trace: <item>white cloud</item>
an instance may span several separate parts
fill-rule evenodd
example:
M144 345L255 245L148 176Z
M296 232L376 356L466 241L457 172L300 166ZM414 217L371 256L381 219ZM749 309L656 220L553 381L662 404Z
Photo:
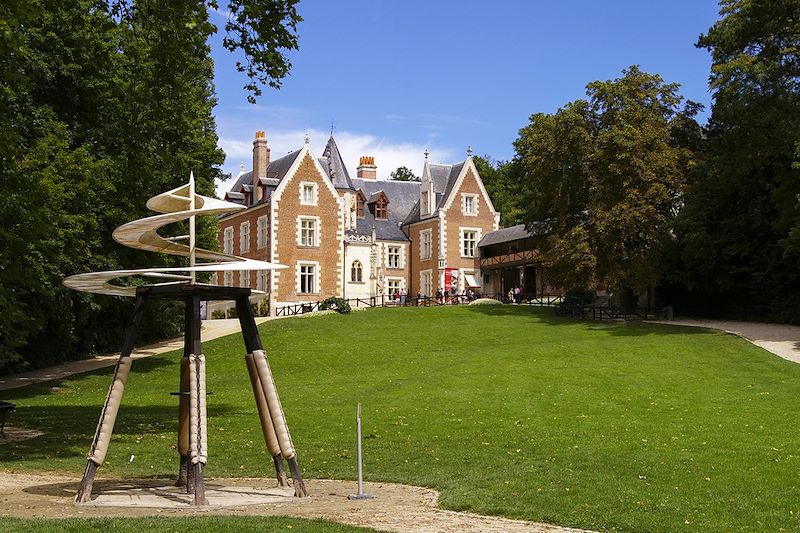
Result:
M346 131L334 132L334 137L350 176L355 178L359 157L366 155L375 157L375 163L378 168L378 180L388 179L391 172L401 166L406 166L419 176L422 171L425 148L430 151L430 162L435 163L451 163L458 157L452 149L436 145L393 141L368 134ZM304 142L305 134L309 135L312 150L317 157L321 157L330 134L320 130L312 130L306 131L296 130L294 131L267 131L268 145L271 151L270 155L273 160L301 147ZM225 152L227 156L223 169L235 178L243 161L245 170L252 169L252 137L246 138L221 137L218 144ZM233 184L231 180L218 184L217 191L221 198ZM435 137L429 137L430 142Z

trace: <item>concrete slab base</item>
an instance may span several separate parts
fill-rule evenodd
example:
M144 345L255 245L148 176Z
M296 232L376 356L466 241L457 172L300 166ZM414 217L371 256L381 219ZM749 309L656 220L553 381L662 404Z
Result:
M193 495L186 494L185 489L163 481L144 483L140 481L128 483L117 483L113 486L97 487L91 501L77 505L81 507L130 507L172 509L179 508L196 508L193 504ZM293 502L294 497L294 489L290 487L260 488L229 486L215 482L206 484L206 497L209 503L205 508L218 508Z

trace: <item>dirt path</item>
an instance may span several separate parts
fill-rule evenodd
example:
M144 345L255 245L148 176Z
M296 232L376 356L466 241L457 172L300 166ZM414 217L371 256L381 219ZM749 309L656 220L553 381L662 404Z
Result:
M116 353L92 358L69 362L41 369L0 377L0 391L18 388L37 383L60 379L76 374L87 372L106 367L113 366L120 356ZM218 319L202 321L202 339L206 341L232 334L240 331L239 319ZM160 342L134 349L132 357L138 359L183 348L184 337ZM260 317L256 319L257 325L266 321L271 317Z
M285 496L284 501L260 505L221 507L203 509L181 508L104 507L74 506L72 502L80 480L76 477L57 474L27 474L0 472L0 515L24 518L113 517L143 516L270 515L290 516L300 518L320 518L351 525L370 527L378 530L411 533L447 532L482 533L577 533L583 531L530 522L448 511L437 509L438 492L430 489L390 483L365 483L364 491L374 495L374 499L353 501L347 499L347 495L355 492L355 482L328 480L306 480L311 497L302 499ZM226 479L208 480L208 487L274 488L274 480L256 479ZM95 484L95 494L114 489L153 485L154 480L99 480ZM168 479L156 482L169 483Z
M793 362L800 363L800 326L793 326L789 325L738 321L712 320L679 319L670 321L652 321L661 324L707 328L715 329L734 334L778 356Z

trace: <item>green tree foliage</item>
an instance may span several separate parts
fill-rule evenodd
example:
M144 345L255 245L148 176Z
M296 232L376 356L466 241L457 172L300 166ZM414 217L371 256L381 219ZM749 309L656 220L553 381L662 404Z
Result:
M672 227L692 168L696 162L694 148L700 136L700 128L692 118L698 110L697 104L682 101L677 84L666 84L660 76L646 73L634 66L624 71L620 79L592 83L587 86L588 99L571 102L554 114L535 114L521 131L515 145L524 176L525 191L523 220L536 232L547 234L540 251L551 266L550 276L554 283L569 288L615 288L638 287L655 283L659 276L658 267L664 248L673 238Z
M501 213L500 227L509 227L522 223L523 208L522 203L522 177L521 166L517 160L505 161L496 161L489 155L474 156L473 161L496 210Z
M411 170L404 166L400 166L394 171L390 173L390 179L398 181L421 181L420 177L416 176Z
M154 1L38 0L10 0L0 4L0 260L0 372L47 364L118 347L132 306L129 300L80 294L62 287L64 276L92 270L182 264L182 260L129 249L112 241L111 232L120 224L149 214L143 205L148 197L184 183L193 169L200 193L211 195L225 155L218 148L212 111L215 101L208 37L217 29L208 17L217 2L197 0ZM277 84L290 66L279 52L297 45L285 36L294 34L296 0L274 1L231 1L228 48L244 50L253 69L247 71L254 83ZM148 312L149 322L141 326L144 338L174 333L180 326L180 314L166 304ZM200 243L214 247L216 242L215 221L205 219L200 228ZM255 45L251 39L262 34L263 41Z
M757 316L783 320L800 320L800 219L798 207L800 188L800 170L797 166L800 130L800 4L795 0L723 0L721 4L721 18L696 44L711 51L713 64L710 80L714 101L707 133L707 157L687 197L678 228L680 244L674 278L690 289L693 304L740 316Z

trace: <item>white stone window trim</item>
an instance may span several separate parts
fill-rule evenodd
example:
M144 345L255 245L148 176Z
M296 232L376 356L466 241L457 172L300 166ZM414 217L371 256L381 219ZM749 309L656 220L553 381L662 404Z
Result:
M350 265L350 283L363 284L364 282L364 266L362 262L358 259L354 259ZM359 279L354 279L353 275L355 272L356 264L358 264L358 269Z
M224 286L229 287L233 285L233 272L229 270L228 271L224 271L223 282Z
M320 293L320 267L318 261L309 261L301 260L296 262L296 293L299 295L316 295ZM312 292L301 292L301 271L303 266L314 266L314 276L313 280L314 286Z
M250 271L246 271L242 270L244 271L239 271L239 275L240 281L239 285L243 288L249 288L250 282Z
M479 206L478 208L479 202L478 201L479 195L472 193L461 193L461 206L462 214L466 216L478 216ZM472 211L467 210L467 203L468 198L472 200Z
M256 276L256 290L267 292L268 279L269 271L267 270L258 270Z
M257 218L257 248L261 249L267 246L268 238L268 215L264 215Z
M482 236L482 232L481 228L469 227L459 227L459 246L460 248L459 253L461 258L472 259L478 256L478 243ZM473 255L469 256L464 254L465 248L465 232L475 232L475 239L474 244Z
M232 255L233 253L233 226L229 226L224 229L223 249L225 254Z
M301 205L305 205L318 206L318 184L314 182L301 181L299 185L299 201ZM311 199L309 202L305 195L306 187L310 187L312 192L311 193Z
M424 230L420 230L419 235L419 254L420 260L427 260L431 259L433 250L432 239L432 230L433 229L429 228ZM425 237L427 237L427 249L424 245L426 241Z
M387 268L392 269L401 269L405 268L404 260L405 258L404 249L405 247L401 244L386 244L386 260ZM397 257L397 264L393 266L391 260L392 255L389 250L392 248L396 248L398 252L396 255Z
M296 240L297 246L305 248L319 248L321 240L321 220L319 216L312 216L298 215L296 221ZM302 244L302 225L303 221L313 221L315 229L314 234L314 244Z
M428 269L424 270L421 270L419 274L419 291L422 296L431 297L434 293L434 282L432 273L432 269ZM426 289L426 284L429 285L427 292ZM427 277L428 283L425 282Z
M240 224L240 254L244 254L249 252L250 246L250 221L245 221Z
M406 287L405 278L397 276L388 276L384 279L386 279L386 290L388 295L391 295L392 293L390 289L390 283L397 282L397 286L398 290L402 290Z

